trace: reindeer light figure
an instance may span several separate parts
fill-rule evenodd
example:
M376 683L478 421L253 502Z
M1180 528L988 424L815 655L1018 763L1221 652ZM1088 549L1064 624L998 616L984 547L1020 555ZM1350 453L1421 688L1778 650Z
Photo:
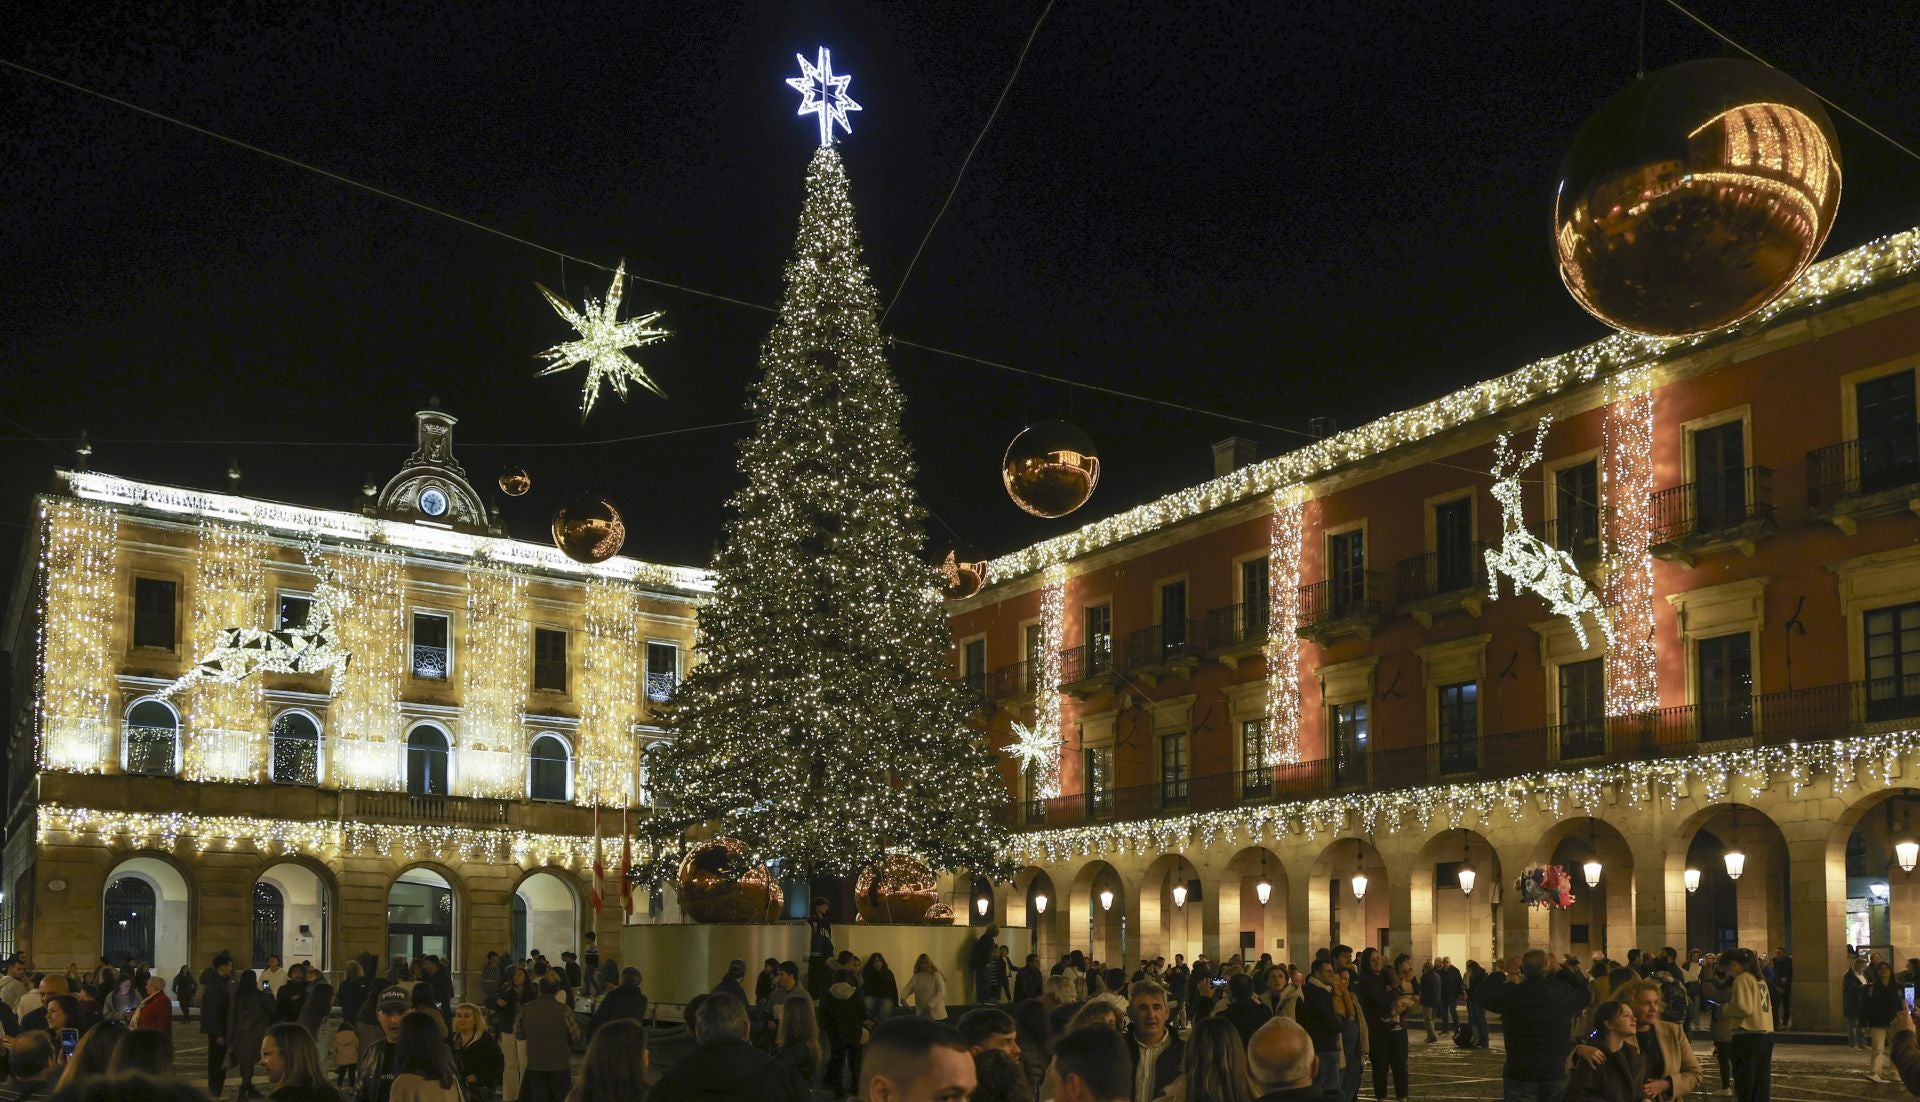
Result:
M211 652L199 660L192 669L156 694L163 701L203 681L236 683L256 672L311 674L333 670L332 688L337 692L338 674L345 672L352 654L340 649L335 614L341 597L331 569L320 559L318 539L308 539L302 553L317 579L306 623L301 627L274 630L250 627L222 628Z
M1484 553L1489 579L1489 599L1499 599L1499 574L1511 579L1516 594L1529 589L1546 601L1556 615L1566 616L1582 648L1589 646L1585 618L1590 615L1610 645L1613 641L1612 626L1605 607L1588 586L1573 558L1566 551L1554 548L1525 530L1520 473L1539 462L1552 417L1542 417L1530 449L1524 456L1515 456L1506 433L1498 437L1492 493L1503 509L1503 539L1501 545Z

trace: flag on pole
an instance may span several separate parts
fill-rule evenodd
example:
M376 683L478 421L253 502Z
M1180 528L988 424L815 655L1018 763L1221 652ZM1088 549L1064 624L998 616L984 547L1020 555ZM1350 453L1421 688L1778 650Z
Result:
M633 912L633 888L631 880L631 833L629 823L629 810L623 807L621 860L620 867L620 887L624 917L630 917Z
M593 816L594 837L593 856L593 871L594 875L591 900L595 918L595 928L597 932L597 919L603 908L603 882L605 872L602 855L600 824L600 809L596 804Z

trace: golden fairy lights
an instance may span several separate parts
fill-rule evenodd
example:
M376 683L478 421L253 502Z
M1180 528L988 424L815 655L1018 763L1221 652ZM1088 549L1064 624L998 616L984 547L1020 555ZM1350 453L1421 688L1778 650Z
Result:
M1601 510L1605 526L1604 601L1613 625L1612 641L1606 661L1605 710L1609 716L1643 713L1658 707L1656 652L1654 642L1654 585L1652 559L1649 549L1652 528L1653 394L1646 369L1618 375L1607 383L1608 403L1602 425Z
M1786 781L1795 797L1818 776L1828 777L1837 789L1851 784L1860 773L1872 771L1888 786L1904 761L1920 751L1920 731L1904 730L1807 744L1798 743L1523 775L1508 779L1346 795L1282 803L1255 804L1162 818L1112 822L1014 835L1001 856L1018 864L1037 864L1092 856L1151 855L1228 842L1244 845L1267 835L1303 834L1309 839L1423 828L1439 821L1454 830L1469 822L1492 823L1499 814L1516 823L1534 822L1540 810L1556 820L1572 815L1599 814L1608 806L1608 789L1631 807L1658 800L1672 811L1690 794L1713 804L1729 798L1755 798L1778 780Z
M626 584L598 580L588 583L585 604L585 638L581 661L581 691L582 710L576 766L575 798L578 803L599 806L626 806L633 803L636 769L634 724L638 720L641 641L636 593Z
M462 653L457 665L461 672L463 713L457 736L457 788L464 795L514 798L526 794L527 740L523 719L529 684L530 635L527 622L526 575L511 566L484 563L466 571L468 587Z
M329 773L340 786L373 790L398 790L405 780L399 707L401 681L408 662L402 555L390 549L375 547L342 548L332 563L345 606L339 618L340 645L354 657L336 681L337 694L329 711Z
M1041 799L1052 799L1061 795L1060 756L1063 744L1061 695L1058 690L1060 671L1060 654L1064 647L1064 627L1067 575L1065 566L1048 567L1044 574L1040 613L1040 653L1036 657L1040 668L1035 671L1036 714L1035 729L1053 748L1046 766L1036 773L1035 795Z
M1304 487L1293 485L1273 493L1274 511L1270 525L1267 666L1267 715L1271 734L1266 767L1300 762L1301 698L1299 675L1300 650L1296 596L1301 584L1301 562L1305 512Z
M1808 268L1791 287L1763 309L1733 325L1691 337L1667 339L1618 333L1590 345L1531 363L1505 376L1477 383L1420 406L1404 410L1156 500L991 561L989 573L995 584L1006 584L1056 563L1068 562L1129 539L1328 472L1590 382L1673 357L1713 342L1762 329L1784 313L1822 304L1830 298L1863 290L1881 281L1903 278L1920 268L1920 228L1885 237Z
M193 595L193 654L210 654L218 645L224 630L240 625L266 624L270 605L265 569L268 558L268 542L257 529L204 519L200 524ZM185 773L189 780L249 782L259 778L265 759L266 713L263 682L257 677L238 681L202 681L185 695L186 746Z
M112 756L116 733L113 719L114 677L113 655L118 515L112 508L61 500L44 500L39 567L42 583L37 655L38 667L39 764L44 769L86 772L99 771Z

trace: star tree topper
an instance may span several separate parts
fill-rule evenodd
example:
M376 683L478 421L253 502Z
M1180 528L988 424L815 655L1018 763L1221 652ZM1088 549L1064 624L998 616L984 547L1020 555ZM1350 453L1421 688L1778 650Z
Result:
M832 144L833 128L836 123L850 136L851 128L847 113L863 109L847 95L846 90L852 75L835 75L831 68L830 49L819 47L817 63L810 63L801 54L796 54L796 59L802 68L802 76L787 79L786 83L804 96L798 115L817 114L822 147Z
M579 312L542 284L535 285L559 314L581 334L581 339L564 342L539 354L550 364L537 375L554 374L584 363L587 368L582 400L582 423L590 413L604 380L624 401L629 380L665 398L664 392L625 350L655 344L671 335L669 330L652 327L664 314L657 311L621 322L618 317L623 293L624 260L618 266L605 305L589 297Z

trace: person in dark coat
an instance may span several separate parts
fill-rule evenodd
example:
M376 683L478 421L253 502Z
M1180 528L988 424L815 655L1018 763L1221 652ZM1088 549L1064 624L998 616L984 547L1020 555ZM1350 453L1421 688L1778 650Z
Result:
M704 1001L695 1014L695 1029L700 1042L693 1051L679 1058L662 1075L650 1095L650 1102L703 1102L751 1098L763 1102L808 1102L811 1090L798 1074L747 1042L749 1023L745 1003L728 992L716 992Z
M1228 986L1228 1004L1215 1015L1230 1021L1239 1033L1243 1045L1249 1041L1256 1030L1274 1017L1270 1008L1253 998L1253 981L1244 972L1231 977Z
M713 990L712 994L724 994L732 996L744 1006L753 1005L748 1003L742 983L746 973L744 961L736 959L731 962L726 973Z
M589 1043L597 1030L607 1022L619 1019L629 1019L644 1023L648 1000L641 988L642 976L638 968L628 967L621 974L620 984L602 997L588 1024L587 1039Z
M357 1014L367 998L369 981L362 962L356 959L348 962L345 975L337 991L337 1003L342 1012L342 1016L350 1020Z
M263 989L254 971L246 970L237 977L231 996L226 1029L227 1057L238 1072L241 1081L238 1096L241 1101L259 1095L252 1083L255 1068L260 1062L261 1046L269 1027L274 1024L276 1009L274 997Z
M1302 987L1302 995L1296 1014L1298 1022L1307 1032L1319 1062L1316 1082L1324 1093L1332 1093L1342 1080L1341 1053L1345 1037L1346 1021L1336 1008L1334 989L1334 969L1331 959L1323 957L1315 961L1311 975Z
M315 1037L322 1036L322 1028L334 1005L334 988L318 969L310 969L305 1001L298 1014L298 1020Z
M1030 998L1040 998L1044 988L1044 977L1039 966L1039 958L1037 954L1028 954L1025 966L1016 971L1013 981L1013 1000L1016 1004Z
M201 979L200 986L202 990L201 1031L207 1038L208 1092L218 1098L224 1090L228 1049L228 1031L233 989L233 963L230 955L223 952L215 957L211 966Z
M1457 1009L1462 996L1463 978L1459 969L1454 966L1449 958L1443 958L1439 968L1441 985L1440 1000L1441 1022L1450 1029L1460 1024Z
M988 925L970 947L969 962L973 1001L982 1004L992 1001L989 967L997 954L998 925Z
M501 1090L504 1071L504 1057L497 1041L487 1029L481 1009L473 1004L461 1004L456 1007L448 1038L467 1102L480 1102L497 1097Z
M1444 995L1444 978L1438 964L1429 964L1419 979L1419 1000L1424 1013L1428 1043L1437 1042L1435 1025L1442 1013L1442 1003Z
M1494 987L1491 978L1484 1002L1487 1010L1501 1015L1506 1042L1503 1075L1507 1095L1552 1097L1564 1087L1572 1045L1571 1022L1588 1004L1588 986L1585 976L1540 949L1531 949L1521 958L1520 978Z
M287 979L274 994L275 1010L275 1021L297 1021L305 1004L308 989L307 970L304 965L296 963L288 969Z
M862 1036L869 1023L865 998L855 983L854 972L848 968L837 971L821 1007L829 1049L829 1056L825 1072L825 1085L836 1097L857 1096L861 1090L860 1067L863 1051Z

